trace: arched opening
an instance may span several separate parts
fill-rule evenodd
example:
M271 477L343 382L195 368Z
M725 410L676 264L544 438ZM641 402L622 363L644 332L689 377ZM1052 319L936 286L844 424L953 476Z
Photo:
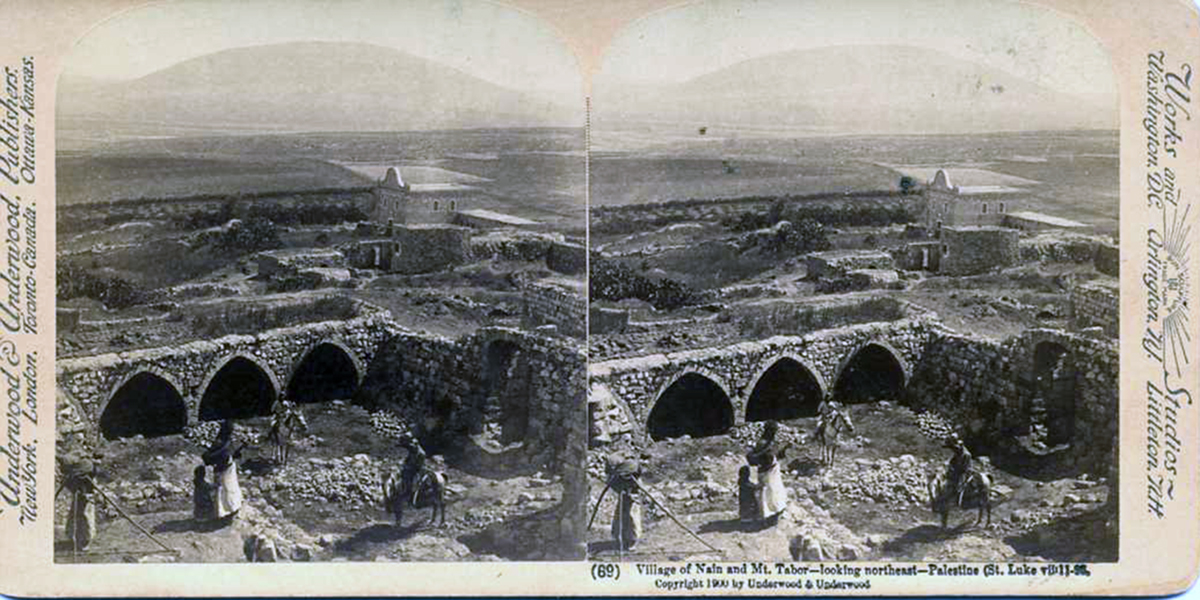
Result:
M653 441L687 435L696 438L723 434L734 426L734 409L730 398L718 384L705 376L694 373L688 373L676 380L659 396L648 418L647 431Z
M308 352L293 373L287 387L287 397L295 402L302 403L322 402L337 399L348 399L353 398L358 388L358 371L354 362L344 349L337 345L326 342L318 345Z
M839 401L850 404L890 400L897 400L902 397L905 384L905 373L899 360L891 350L879 344L871 343L859 349L842 368L834 388L834 395Z
M530 371L527 360L520 346L514 342L506 340L495 340L485 346L483 352L483 401L481 409L484 429L490 430L501 443L506 444L523 440L528 430L530 391Z
M809 369L794 359L785 357L776 361L760 376L751 393L746 406L746 421L785 420L816 416L818 407L823 395L820 383Z
M254 362L244 357L235 357L227 362L212 378L206 388L202 397L199 410L199 420L237 419L269 414L277 395L275 386L268 374Z
M1047 341L1034 346L1034 395L1029 408L1029 414L1032 438L1036 441L1042 441L1047 447L1071 442L1074 432L1075 402L1075 366L1068 349L1059 343Z
M109 401L100 418L100 430L105 439L111 440L139 435L149 438L182 433L187 423L187 406L181 395L172 384L161 377L149 372L142 372L133 376L120 386Z

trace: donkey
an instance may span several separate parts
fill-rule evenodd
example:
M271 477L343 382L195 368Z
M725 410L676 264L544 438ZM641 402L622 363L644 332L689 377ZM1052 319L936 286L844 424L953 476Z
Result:
M950 512L955 507L963 509L976 505L979 511L974 525L978 526L986 514L986 527L991 525L991 493L992 479L989 474L971 469L965 475L960 489L956 490L945 473L937 473L929 477L927 483L932 511L940 516L942 529L946 529Z
M839 405L831 403L820 415L814 435L821 446L821 463L832 466L843 430L852 435L855 431L855 427L847 409Z
M306 435L308 431L308 424L301 411L292 402L284 400L277 405L272 418L270 431L268 433L268 440L274 447L274 460L281 466L286 465L291 452L292 438L295 434Z
M414 509L432 508L428 524L433 524L440 514L440 525L445 525L445 495L447 478L444 473L425 467L416 476L409 493L405 493L402 474L397 470L390 470L384 473L382 481L384 508L394 516L396 527L402 526L404 509L408 506Z

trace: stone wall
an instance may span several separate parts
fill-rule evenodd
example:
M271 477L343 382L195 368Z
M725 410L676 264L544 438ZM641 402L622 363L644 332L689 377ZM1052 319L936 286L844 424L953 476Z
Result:
M1107 478L1112 468L1117 443L1119 360L1116 344L1055 330L1034 329L1004 341L999 341L962 335L943 328L932 332L910 383L908 396L913 407L931 410L949 419L968 436L1011 443L1012 436L1027 433L1030 423L1030 404L1035 394L1034 363L1039 343L1048 342L1067 348L1074 366L1074 431L1067 461L1079 468Z
M235 217L241 218L250 206L273 205L300 212L310 207L327 207L331 204L347 204L355 206L367 214L374 202L370 186L321 189L301 192L269 192L235 195L209 195L158 199L146 198L61 205L56 208L56 221L60 231L81 231L102 229L114 223L133 221L169 221L187 217L195 212L217 213L226 202L233 202Z
M1120 258L1119 247L1115 244L1104 241L1097 243L1095 256L1093 260L1096 269L1102 273L1114 277L1119 277L1119 270Z
M373 268L395 273L410 274L428 273L455 267L471 260L470 229L448 225L396 225L385 228L373 228L384 233L383 238L354 242L344 245L341 249L345 254L350 265L356 268Z
M943 254L940 258L939 272L951 275L965 275L982 273L996 269L1016 265L1019 259L1019 232L1009 229L990 227L942 227L940 240L943 245Z
M487 406L486 355L491 344L508 343L520 349L523 372L521 382L525 397L515 398L527 408L523 442L518 450L491 459L505 461L507 467L520 466L562 475L563 495L557 516L560 534L556 542L573 555L583 556L587 485L585 469L587 436L586 355L574 342L504 327L486 327L457 340L434 335L401 332L389 339L379 352L363 385L363 403L399 413L407 423L418 425L428 446L461 449L474 444L466 436L479 431Z
M875 323L825 330L802 336L781 336L720 347L593 362L589 368L591 429L601 443L626 438L636 444L647 442L645 427L654 402L672 382L691 372L713 380L731 400L737 424L743 422L747 402L760 376L781 357L791 357L809 370L826 392L833 387L841 370L855 352L869 343L881 344L898 359L907 376L905 398L915 409L933 411L952 421L957 429L979 443L1009 443L1030 427L1031 407L1039 382L1035 380L1035 359L1045 342L1065 349L1072 369L1068 375L1072 393L1072 435L1065 459L1082 470L1109 477L1114 466L1118 415L1118 355L1116 343L1049 329L1030 329L1021 335L1001 341L958 334L928 316L889 323Z
M869 191L864 192L830 193L795 196L732 198L672 201L659 203L645 203L614 206L592 206L589 213L589 221L591 229L598 232L624 232L653 229L674 223L689 221L702 221L715 222L747 212L766 212L775 201L782 201L787 206L824 207L853 209L868 206L897 206L908 209L911 214L919 214L924 205L921 194L905 194L898 191Z
M625 330L630 321L630 314L629 310L607 308L595 306L589 306L588 323L589 332L593 335L600 335L610 333L619 333Z
M587 262L587 251L583 245L566 242L552 242L548 248L545 260L548 268L554 271L565 274L580 274L586 272Z
M883 251L869 250L836 250L824 252L812 253L805 257L808 278L827 277L842 277L852 270L871 269L894 269L894 262L891 254Z
M197 421L200 401L210 380L227 361L235 357L247 358L265 371L272 381L275 393L283 391L296 368L309 350L324 342L332 342L345 348L358 368L358 377L362 376L377 350L395 329L387 312L350 320L315 323L273 330L256 335L231 335L213 340L193 342L171 347L136 350L61 360L56 363L57 385L73 401L66 407L60 407L59 425L63 430L84 428L93 432L108 401L124 382L138 373L147 372L160 376L172 384L187 404L189 422Z
M1098 280L1070 286L1071 323L1072 329L1077 330L1092 327L1101 327L1106 335L1115 337L1119 335L1120 304L1119 300L1120 290L1116 281Z
M761 374L780 358L791 357L806 366L826 391L831 390L842 365L859 349L871 343L880 344L889 350L908 373L924 347L930 327L924 317L887 323L871 323L815 332L801 336L776 336L761 341L737 343L729 346L651 355L592 363L589 367L590 385L603 385L626 406L637 430L634 438L645 435L644 429L654 402L669 385L686 373L696 373L711 379L724 390L732 402L737 424L744 421L746 404Z
M560 285L532 281L523 284L524 312L523 317L525 326L529 328L545 325L554 325L560 331L568 336L582 337L586 336L587 308L587 299L577 290L568 289Z
M293 275L302 269L315 268L334 268L343 266L345 262L345 256L337 250L323 249L306 249L302 250L278 250L261 252L254 256L258 267L258 274L266 277Z

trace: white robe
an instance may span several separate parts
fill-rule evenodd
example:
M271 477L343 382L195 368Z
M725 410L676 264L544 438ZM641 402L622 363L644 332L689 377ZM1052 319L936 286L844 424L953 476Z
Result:
M230 466L218 474L217 479L218 488L216 496L216 504L217 518L223 518L236 512L240 509L243 499L238 479L236 463L231 462Z
M762 510L763 518L770 518L782 512L788 504L787 490L783 483L779 460L775 462L765 474L761 472L758 473L758 482L761 487L759 491L760 497L760 505Z

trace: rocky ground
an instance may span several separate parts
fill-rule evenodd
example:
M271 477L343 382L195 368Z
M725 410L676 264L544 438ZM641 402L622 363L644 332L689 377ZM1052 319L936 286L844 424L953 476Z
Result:
M135 522L178 554L168 553L110 506L101 506L98 537L83 556L73 555L63 530L67 505L65 494L56 502L56 559L61 562L120 562L365 561L466 561L555 559L557 550L545 544L530 544L529 539L554 539L562 487L559 477L538 472L498 478L467 464L442 465L448 478L446 525L429 525L430 510L407 511L400 528L382 508L381 474L387 470L399 470L404 452L372 431L369 415L356 407L337 402L305 406L311 434L300 440L288 465L281 468L269 459L270 448L248 448L240 464L240 477L246 502L236 520L224 527L192 520L192 470L198 463L202 446L181 436L148 440L139 438L108 444L103 461L101 487ZM250 440L267 428L266 418L239 422L238 434Z
M791 505L774 528L746 527L737 520L737 472L761 425L753 423L735 430L731 436L669 440L651 445L641 457L647 466L646 485L666 508L722 553L707 549L659 510L648 509L644 539L631 554L638 559L815 560L1116 561L1115 513L1107 501L1111 483L1085 475L1038 481L990 467L985 456L976 464L994 476L992 523L975 525L976 512L953 511L945 530L928 507L927 474L943 469L950 454L935 441L944 433L945 424L934 415L916 415L904 407L883 403L851 407L859 435L844 442L833 466L818 465L819 449L809 440L815 419L800 419L784 424L780 434L783 444L792 443L783 461ZM610 540L609 523L615 503L609 493L589 534L589 552L597 560L620 559ZM602 455L593 452L590 465L593 507L604 484Z

